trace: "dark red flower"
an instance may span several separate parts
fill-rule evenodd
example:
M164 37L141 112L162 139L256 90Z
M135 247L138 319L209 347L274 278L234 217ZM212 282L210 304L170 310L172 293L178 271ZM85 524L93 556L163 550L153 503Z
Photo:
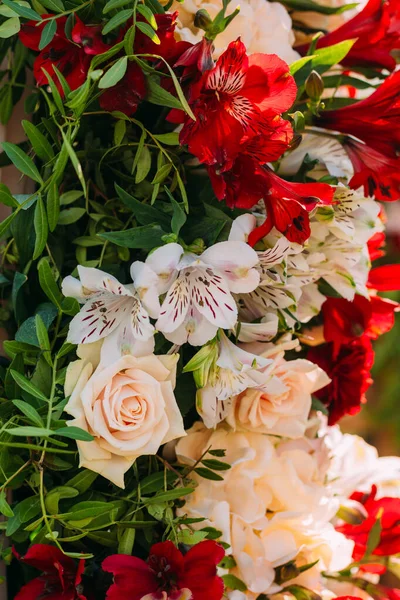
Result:
M271 136L276 140L276 131L282 129L283 146L288 147L288 125L282 126L281 114L290 108L296 96L296 85L287 65L275 55L255 54L247 57L245 45L238 39L229 45L227 50L220 56L214 68L205 72L198 82L191 86L188 92L189 103L196 117L196 122L186 115L180 137L181 144L188 144L189 151L203 163L223 169L230 168L235 158L241 150L240 145L247 142L254 136L263 135L265 145ZM282 154L282 149L276 158Z
M384 333L390 331L394 324L394 312L399 310L400 305L396 302L376 296L372 296L368 299L357 294L352 302L342 298L327 298L322 307L322 311L324 322L324 337L327 342L333 342L334 359L339 354L341 345L345 345L358 338L365 335L371 339L376 339Z
M335 528L356 543L353 552L353 558L357 561L363 558L366 552L368 539L372 528L379 517L381 524L381 533L379 543L372 552L372 556L387 556L394 555L400 552L400 498L384 497L376 500L377 486L372 486L370 493L355 492L351 497L351 499L361 503L366 511L368 516L361 524L356 525L346 523Z
M391 54L392 50L400 48L400 37L399 33L400 23L400 18L398 0L369 0L365 8L354 17L335 30L319 38L316 48L325 48L346 40L357 40L347 55L340 63L348 67L361 66L374 67L380 69L387 69L391 71L395 68L396 62ZM300 54L306 55L310 44L304 44L295 48Z
M110 112L115 111L119 111L124 113L129 116L133 115L136 111L138 106L144 99L146 95L146 81L142 71L136 62L129 62L125 76L119 83L103 92L99 99L99 103L102 109Z
M354 190L364 186L364 192L366 196L375 196L376 199L382 201L397 201L400 197L400 159L396 158L391 158L372 148L363 142L347 136L342 143L347 152L352 163L355 173L349 184Z
M61 600L86 600L86 596L83 596L81 582L85 561L81 559L77 565L74 560L66 556L56 547L43 544L36 544L31 546L25 556L21 558L15 553L19 559L28 565L42 571L42 574L25 585L16 595L15 600Z
M54 65L63 74L72 91L84 83L90 65L91 55L103 53L109 48L102 40L99 25L90 26L86 25L75 15L76 23L72 31L72 41L68 39L65 33L65 25L68 17L57 17L57 31L51 42L41 52L39 47L42 31L48 21L44 21L38 25L36 21L29 21L21 26L19 37L22 43L32 50L40 52L34 63L34 76L39 86L48 84L48 79L41 69L44 69L55 82L61 91L60 83L54 71ZM46 14L41 17L46 19L55 15Z
M213 541L206 540L195 545L184 555L169 541L156 544L152 546L147 562L133 556L119 555L110 556L103 561L102 568L106 571L113 573L114 581L107 593L107 600L120 600L124 598L131 600L140 600L144 597L149 600L221 600L224 592L223 580L218 576L216 567L225 555L223 548Z
M156 14L155 18L157 25L157 35L161 44L156 44L146 35L138 29L136 31L134 44L135 54L152 54L163 57L169 63L174 64L183 53L185 51L193 45L184 41L177 41L175 38L175 30L178 16L178 12L170 13ZM157 61L156 57L153 59L149 57L145 60L150 60ZM145 20L139 14L137 20Z
M400 70L391 74L379 87L376 91L366 98L354 104L333 110L325 110L314 120L317 125L354 136L363 141L371 148L391 159L396 159L400 144Z
M378 291L396 291L400 290L400 264L393 264L389 265L385 265L372 269L369 274L368 285L369 287Z
M329 425L337 423L344 415L353 415L359 412L361 405L366 402L365 394L372 382L370 374L374 359L374 354L369 337L365 335L355 339L349 343L341 346L336 356L333 343L328 343L311 349L308 353L308 359L317 364L327 373L331 380L329 384L315 394L329 409Z

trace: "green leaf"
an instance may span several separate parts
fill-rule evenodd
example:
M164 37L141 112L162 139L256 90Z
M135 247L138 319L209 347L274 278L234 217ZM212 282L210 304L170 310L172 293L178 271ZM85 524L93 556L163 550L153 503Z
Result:
M298 71L306 64L311 61L314 57L314 55L308 55L310 56L305 56L300 58L292 63L291 62L290 69L290 74L293 76Z
M23 375L15 370L11 370L11 375L19 387L31 395L46 403L48 402L48 398L34 385Z
M291 585L284 588L285 591L291 594L298 600L321 600L321 596L309 589L299 585Z
M34 226L36 235L34 252L33 256L33 260L37 259L41 254L46 245L48 236L48 225L46 212L44 204L40 195L36 204L34 218Z
M60 204L64 206L64 205L68 205L74 202L83 196L83 192L79 190L72 190L62 194L60 197Z
M106 14L112 10L118 8L127 4L131 1L129 0L109 0L106 4L103 9L103 13Z
M60 202L58 186L56 182L52 182L49 187L47 196L47 200L46 204L49 228L51 232L55 229L57 225L60 212Z
M50 44L54 37L56 33L57 29L57 24L55 18L47 22L42 31L39 46L39 50L42 50Z
M224 480L221 476L209 469L201 467L199 467L194 469L195 472L202 477L209 480L220 481Z
M67 106L72 109L76 109L79 114L84 106L90 91L91 84L90 79L87 79L80 87L76 89L69 93L68 98Z
M178 488L159 493L155 496L151 498L142 498L146 505L151 504L158 504L182 498L182 497L190 494L195 490L191 487L181 487L183 488Z
M138 12L150 23L151 27L155 30L157 30L158 26L157 27L157 22L153 13L146 5L142 4L138 4L137 7L137 12Z
M181 529L177 534L179 543L189 545L194 545L199 543L208 537L208 533L203 531L193 531L189 529Z
M0 38L5 39L9 38L17 34L20 30L20 22L19 17L13 17L3 22L0 26Z
M14 512L13 511L9 505L6 499L6 494L5 490L2 489L0 493L0 511L4 516L9 518L14 516Z
M18 212L14 212L5 219L0 222L0 238L4 235L15 218L18 214Z
M139 201L124 190L117 184L115 184L115 188L118 195L124 205L131 209L138 223L142 225L150 225L158 222L163 228L169 229L169 217L154 207Z
M106 89L115 86L125 75L127 69L128 61L128 57L124 56L117 60L111 68L109 68L100 80L97 86L101 89Z
M20 342L29 344L39 348L39 342L37 338L36 324L35 317L30 317L24 321L18 330L15 335L15 339ZM46 327L49 328L57 315L57 309L52 303L44 303L39 305L36 312L40 314Z
M204 459L201 461L203 465L212 470L221 471L229 470L231 467L231 465L227 463L220 461L212 459Z
M153 184L162 183L166 178L170 172L172 168L172 164L171 163L167 163L167 164L162 165L157 171L151 183Z
M13 404L28 418L30 422L43 429L44 424L42 419L36 409L28 403L22 400L12 400Z
M138 158L137 165L137 170L135 179L135 183L137 184L144 180L148 174L150 170L151 166L151 154L149 149L147 146L143 146L142 150Z
M222 578L226 587L232 590L237 590L243 592L247 591L247 587L245 583L234 575L230 574L229 574L222 576Z
M2 145L3 150L18 170L35 181L41 184L43 183L43 181L38 170L33 162L27 154L20 149L17 145L7 142L3 142Z
M61 211L59 216L58 223L60 225L69 225L74 223L80 219L84 215L86 211L84 208L69 208Z
M304 84L311 71L314 70L320 75L326 72L333 66L341 62L351 49L355 42L355 40L347 40L331 46L315 50L313 57L295 73L295 78L297 86L301 88ZM299 95L302 93L302 89L299 89Z
M91 487L98 476L98 473L96 473L87 469L81 469L77 475L65 483L68 486L73 487L76 489L82 494L91 488Z
M17 14L30 20L41 21L42 19L40 15L35 11L21 4L21 5L11 0L3 0L3 4L4 4L10 8Z
M133 9L125 9L120 12L113 17L107 22L102 31L102 34L105 35L121 25L127 21L133 14Z
M89 442L94 440L94 438L91 434L84 430L78 427L72 426L68 426L55 430L55 435L81 441Z
M73 487L67 486L59 486L50 490L45 497L45 504L48 511L50 515L56 515L59 511L59 500L64 499L73 498L79 495L79 491Z
M282 4L283 4L288 8L297 11L311 11L316 12L322 14L329 15L340 14L348 10L355 8L359 4L354 3L337 7L331 6L326 6L318 3L312 0L282 0Z
M65 11L65 8L63 3L62 0L40 0L41 4L42 4L46 7L57 13Z
M147 93L146 100L151 103L165 107L174 108L182 110L183 106L179 100L169 92L160 86L154 78L151 76L147 78Z
M0 183L0 203L3 203L2 204L13 208L18 206L18 202L15 200L7 186L4 184Z
M120 146L125 136L126 132L126 121L122 120L118 120L115 125L114 130L114 142L115 146Z
M51 268L49 262L46 257L39 262L38 267L39 279L40 285L42 289L46 295L55 306L61 311L61 305L63 300L63 296L57 285Z
M65 115L65 111L64 104L59 91L53 79L53 77L48 74L46 70L42 67L42 70L46 77L48 85L49 85L53 99L57 108L62 115ZM52 112L54 112L53 109Z
M100 238L105 239L115 244L115 245L130 248L138 248L144 250L150 250L162 244L162 237L166 234L157 223L152 224L117 232L110 232L98 234Z
M34 518L39 514L41 510L40 497L38 496L29 496L17 504L14 508L14 516L10 518L7 524L6 533L7 537L11 537L20 527L23 524Z
M179 236L180 231L182 227L185 223L187 218L184 210L180 204L174 198L167 188L164 188L172 204L173 208L173 214L172 218L171 223L172 232Z
M52 147L50 143L46 137L40 132L39 128L32 124L30 121L22 120L22 125L26 135L31 143L34 150L37 155L42 161L47 162L54 158L54 152Z
M382 529L381 516L378 511L378 517L373 525L370 530L368 536L367 544L366 545L365 556L370 556L378 546L381 538ZM380 510L383 511L383 509Z
M171 146L175 146L179 145L179 133L177 132L170 132L172 133L161 134L157 134L153 136L157 140L165 145Z
M82 186L82 188L86 196L86 183L84 178L82 169L81 165L73 148L70 141L61 129L61 133L69 156L78 178Z
M137 21L136 24L137 28L145 35L150 38L153 43L157 45L158 45L162 44L158 36L155 32L153 28L147 23L141 21Z
M226 450L224 449L213 449L208 451L208 453L213 456L220 457L225 457L226 455Z
M50 352L50 343L48 334L47 329L40 314L36 314L35 318L36 332L39 344L42 351L44 351L44 357L46 361L50 366L52 363Z
M19 437L49 437L54 434L54 431L46 428L41 427L27 426L21 426L19 427L12 428L5 430L8 434Z

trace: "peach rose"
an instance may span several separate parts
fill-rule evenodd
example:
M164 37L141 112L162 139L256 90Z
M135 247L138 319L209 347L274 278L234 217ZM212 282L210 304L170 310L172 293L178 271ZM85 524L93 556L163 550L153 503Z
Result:
M130 355L121 357L109 366L99 365L95 371L94 366L98 361L98 349L93 343L93 352L85 351L83 359L73 363L68 367L65 386L66 394L72 394L64 410L75 418L68 422L68 426L78 426L93 435L95 439L90 442L77 441L80 457L80 466L99 473L120 487L124 489L124 474L139 456L155 454L162 444L185 435L182 417L173 393L178 355L148 356L137 358Z
M309 361L302 359L287 361L279 354L274 368L269 374L275 376L264 386L257 388L249 388L234 398L231 412L227 418L228 423L235 429L267 434L296 438L304 435L311 406L312 394L329 383L330 379L322 369Z

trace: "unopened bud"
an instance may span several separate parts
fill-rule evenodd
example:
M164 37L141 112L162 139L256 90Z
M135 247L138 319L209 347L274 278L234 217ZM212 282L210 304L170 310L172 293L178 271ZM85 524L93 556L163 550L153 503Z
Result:
M305 89L308 96L312 101L318 101L320 98L324 90L324 85L323 81L321 77L317 72L313 70L308 77L305 83Z
M199 9L195 15L194 20L194 26L205 31L207 31L209 27L212 23L212 19L208 13L205 9Z
M366 511L360 503L352 501L347 501L346 505L341 505L338 511L336 516L340 519L351 525L360 525L366 519L367 515Z
M191 252L195 254L201 254L205 251L206 247L204 240L201 238L196 238L191 244L187 246L187 251Z

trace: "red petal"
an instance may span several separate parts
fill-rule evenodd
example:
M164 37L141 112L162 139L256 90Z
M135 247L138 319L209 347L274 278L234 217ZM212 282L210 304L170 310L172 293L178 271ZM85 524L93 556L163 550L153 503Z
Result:
M46 20L39 24L35 21L31 20L23 24L19 33L19 38L23 45L34 51L39 51L39 46L42 32L46 24ZM60 37L66 40L64 29L67 18L65 17L61 17L56 19L57 26L56 39ZM42 20L55 15L49 14L42 14Z
M100 25L90 26L85 25L75 13L75 21L76 23L72 30L72 38L75 43L80 44L83 48L85 53L89 55L97 55L106 52L111 46L104 43L102 39L101 32L102 27Z
M20 590L15 597L14 600L36 600L41 597L46 585L45 581L39 578L36 578L24 586Z
M171 567L171 571L177 574L177 575L184 570L184 559L182 554L171 541L157 543L150 548L150 558L153 556L158 557L165 558Z
M157 591L158 583L154 575L150 570L148 564L144 561L136 557L124 555L113 555L108 557L103 561L102 566L103 570L114 574L114 582L107 592L107 600L121 600L121 598L126 598L130 600L139 600L147 594Z
M106 90L100 97L99 102L100 106L105 110L110 112L115 111L119 111L129 116L133 115L136 111L139 104L146 97L146 82L142 71L136 63L130 62L126 73L122 80L115 86Z
M291 200L283 200L276 198L268 201L268 208L271 212L274 225L288 240L296 243L303 244L309 238L311 233L308 212L298 202Z
M246 82L242 94L258 107L262 113L266 111L271 113L278 114L285 112L292 106L296 98L297 88L294 78L290 75L288 65L276 55L263 54L257 53L249 56L249 68L247 73Z
M374 268L370 272L368 282L369 287L379 291L396 291L400 290L400 264L393 264Z
M23 562L45 573L59 573L59 569L57 565L61 565L64 570L73 573L76 571L76 566L74 560L64 555L57 547L45 544L33 544L28 550L23 558Z

